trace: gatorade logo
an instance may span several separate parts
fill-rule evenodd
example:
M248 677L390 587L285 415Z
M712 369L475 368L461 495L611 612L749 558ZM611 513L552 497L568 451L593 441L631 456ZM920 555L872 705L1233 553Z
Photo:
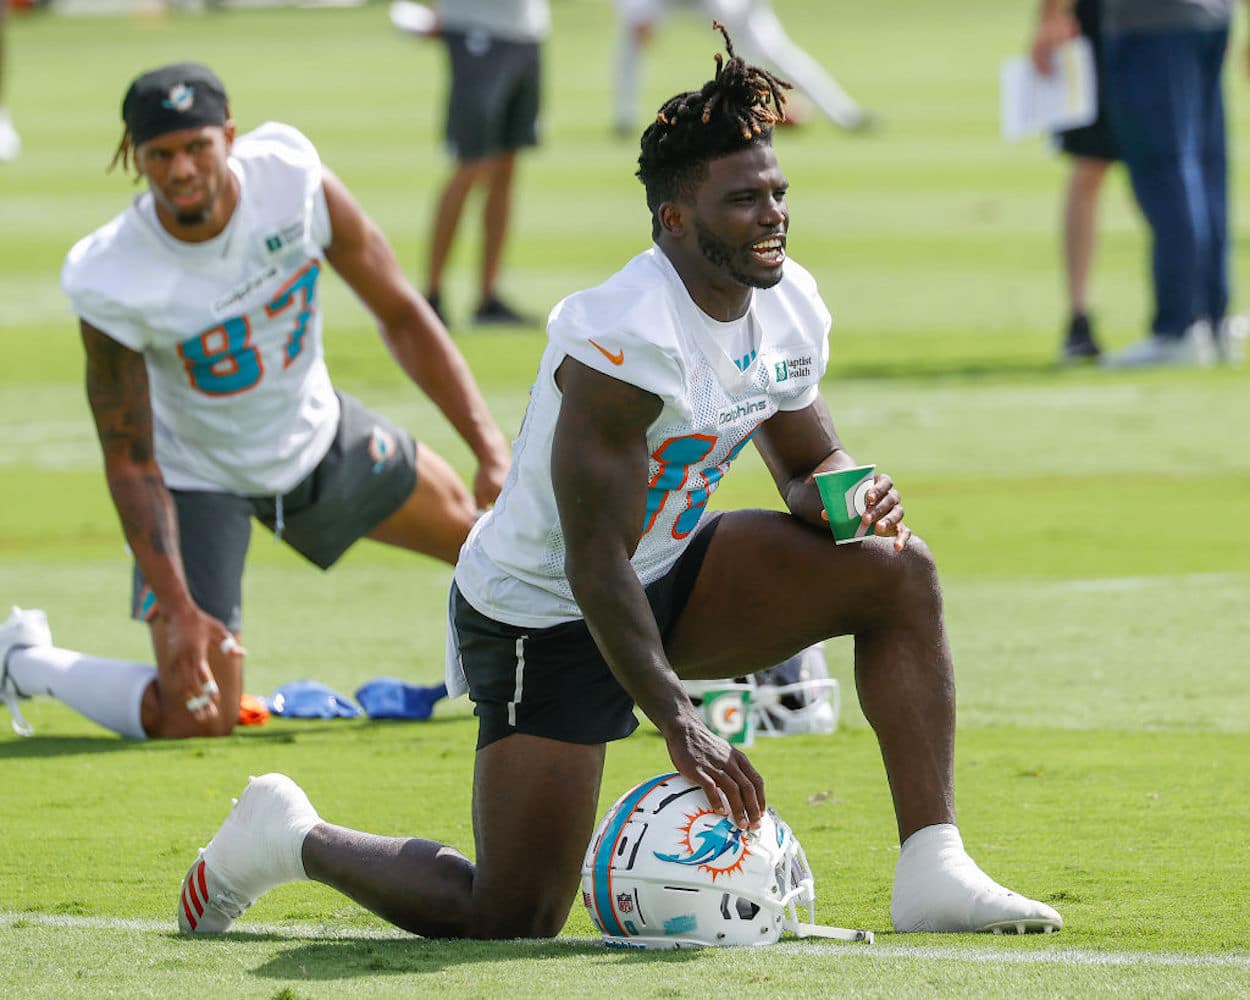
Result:
M716 731L726 737L739 734L745 729L747 713L741 697L733 692L716 697L708 707L709 719Z

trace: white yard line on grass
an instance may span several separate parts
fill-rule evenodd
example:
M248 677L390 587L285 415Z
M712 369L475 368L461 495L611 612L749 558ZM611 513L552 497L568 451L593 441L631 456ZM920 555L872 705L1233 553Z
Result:
M1013 951L998 948L977 947L971 948L883 943L868 945L833 944L828 942L787 940L778 946L782 951L836 950L849 959L964 962L971 964L1049 964L1075 966L1119 966L1140 965L1165 967L1250 968L1250 953L1190 955L1147 952L1110 952L1056 948L1044 950ZM174 920L164 921L32 913L0 913L0 928L17 924L74 929L171 933L177 930ZM338 928L331 925L301 924L254 924L245 922L235 928L239 935L267 935L304 939L328 939L405 940L413 936L396 929ZM598 939L558 938L553 941L525 942L537 945L553 944L584 947L600 945Z

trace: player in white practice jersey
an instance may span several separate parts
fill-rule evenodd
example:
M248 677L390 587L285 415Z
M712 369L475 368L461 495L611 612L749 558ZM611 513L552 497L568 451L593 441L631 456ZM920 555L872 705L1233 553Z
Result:
M676 770L703 788L716 809L744 828L758 823L765 807L764 782L745 755L707 728L681 680L739 676L834 635L854 635L859 699L881 745L902 843L891 912L898 931L1054 930L1063 922L1050 906L1010 893L983 873L965 852L954 817L954 685L931 554L903 523L903 507L888 475L873 479L864 519L877 537L841 547L831 537L812 473L856 465L837 437L818 384L826 369L829 316L811 276L787 257L787 185L770 140L783 103L777 79L732 54L702 89L670 99L643 136L638 175L646 188L655 244L601 286L569 296L550 314L550 337L504 489L495 508L476 525L458 563L451 601L450 680L467 686L480 720L473 793L475 861L433 841L373 836L324 823L295 783L276 774L252 783L184 880L179 910L183 931L223 931L262 892L285 881L307 877L330 885L401 927L423 935L504 938L555 935L576 898L584 851L594 828L606 743L632 732L636 705L659 729ZM762 455L789 510L705 513L707 498L749 440ZM629 916L613 917L629 935Z
M123 213L73 246L63 268L62 283L80 323L87 359L86 388L104 454L106 477L134 560L133 615L150 623L157 665L103 659L53 647L42 613L17 610L0 629L0 693L10 704L18 731L27 730L15 703L18 695L50 694L110 729L133 738L226 734L235 726L242 689L241 577L254 516L316 565L326 569L356 540L365 536L453 562L479 510L495 501L508 466L508 448L459 353L429 306L404 280L390 246L340 181L323 167L311 142L290 126L270 123L236 138L223 85L206 66L179 63L143 74L132 83L122 104L125 133L114 162L133 163L148 186ZM333 386L324 359L319 284L327 262L369 308L397 362L441 409L479 459L472 495L440 456Z

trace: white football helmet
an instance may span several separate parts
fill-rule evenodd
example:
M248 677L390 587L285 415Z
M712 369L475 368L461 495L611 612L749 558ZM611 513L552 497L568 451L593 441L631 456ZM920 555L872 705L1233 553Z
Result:
M674 772L647 779L618 799L597 828L586 853L582 871L583 903L610 947L652 949L773 944L786 929L802 937L813 936L872 942L872 932L823 927L814 924L814 882L804 852L789 827L769 808L756 831L745 831L713 812L702 789Z
M821 643L805 649L779 664L735 681L686 681L683 686L697 705L706 691L746 691L753 733L774 736L807 733L829 734L836 730L840 716L840 691L838 681L829 674Z

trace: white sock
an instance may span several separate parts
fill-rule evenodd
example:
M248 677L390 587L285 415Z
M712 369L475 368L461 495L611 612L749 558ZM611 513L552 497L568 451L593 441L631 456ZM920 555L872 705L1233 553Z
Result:
M22 695L50 695L93 721L127 738L143 739L147 736L141 724L141 701L146 688L157 676L157 670L150 664L101 658L49 646L31 646L14 649L8 659L8 673Z
M917 860L920 855L929 855L927 860L929 864L938 865L966 854L961 835L956 824L936 824L922 828L910 835L901 846L899 864L910 863Z

